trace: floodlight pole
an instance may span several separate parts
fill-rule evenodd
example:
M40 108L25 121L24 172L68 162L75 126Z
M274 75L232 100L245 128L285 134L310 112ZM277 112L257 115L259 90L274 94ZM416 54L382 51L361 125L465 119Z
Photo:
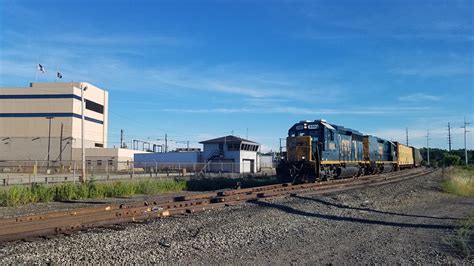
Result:
M85 167L86 167L85 159L85 155L84 136L85 135L84 122L85 118L84 113L84 91L87 90L87 86L83 88L82 83L80 87L81 93L81 158L82 162L81 177L80 181L83 183L86 182L86 171Z

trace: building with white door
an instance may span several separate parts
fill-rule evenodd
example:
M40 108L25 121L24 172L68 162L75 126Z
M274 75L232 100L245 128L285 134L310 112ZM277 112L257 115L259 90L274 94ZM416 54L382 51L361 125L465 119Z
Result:
M260 144L249 140L230 135L200 142L203 146L203 161L208 164L208 171L215 171L239 173L256 173L258 168L258 152L260 148Z

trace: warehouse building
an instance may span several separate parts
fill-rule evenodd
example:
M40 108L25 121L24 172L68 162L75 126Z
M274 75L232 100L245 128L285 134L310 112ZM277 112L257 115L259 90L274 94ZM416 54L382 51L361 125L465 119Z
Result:
M83 89L84 103L84 146L86 150L86 159L92 164L102 165L104 161L133 160L133 152L121 149L107 149L108 105L108 92L91 84L83 82L55 82L53 83L31 83L29 87L21 88L0 88L0 161L39 161L66 162L76 160L81 160L82 131L81 100L81 89Z

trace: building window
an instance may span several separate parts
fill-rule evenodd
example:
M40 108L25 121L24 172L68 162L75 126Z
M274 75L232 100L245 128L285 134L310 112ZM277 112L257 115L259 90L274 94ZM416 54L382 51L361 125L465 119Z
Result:
M104 106L100 104L94 102L86 99L85 101L86 109L102 114L104 113Z
M102 147L105 146L101 143L95 143L95 147Z
M108 160L108 164L109 166L113 166L113 160Z
M102 166L102 160L97 160L97 166Z
M238 151L240 148L240 144L238 143L231 143L227 144L227 149L230 151Z
M91 164L91 160L86 160L87 165L90 166Z

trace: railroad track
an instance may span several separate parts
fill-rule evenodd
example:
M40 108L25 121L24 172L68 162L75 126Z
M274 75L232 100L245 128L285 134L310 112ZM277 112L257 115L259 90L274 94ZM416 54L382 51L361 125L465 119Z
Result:
M294 184L287 183L244 189L236 189L210 193L205 193L187 196L176 197L167 200L150 198L149 200L125 204L115 204L42 214L0 219L0 242L4 242L24 239L34 237L58 234L67 234L85 229L110 225L185 214L195 213L264 198L271 198L298 195L312 195L329 193L401 181L406 179L429 174L435 170L421 169L413 171L407 171L345 179L306 184Z

